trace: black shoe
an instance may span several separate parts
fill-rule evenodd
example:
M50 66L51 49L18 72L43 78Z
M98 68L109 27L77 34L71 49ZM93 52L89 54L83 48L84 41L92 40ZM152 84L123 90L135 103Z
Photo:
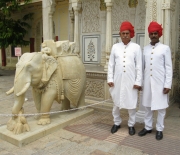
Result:
M153 131L151 130L146 130L145 128L141 130L138 134L140 136L144 136L148 133L151 133Z
M157 140L161 140L163 137L163 132L161 131L156 131L156 138Z
M133 127L129 127L129 135L134 135L135 133L135 128Z
M111 127L111 132L112 134L116 132L117 132L120 127L120 125L113 125L112 129Z

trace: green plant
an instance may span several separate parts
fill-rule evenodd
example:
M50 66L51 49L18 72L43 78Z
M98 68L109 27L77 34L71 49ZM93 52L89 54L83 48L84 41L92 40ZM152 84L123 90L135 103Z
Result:
M32 0L0 0L0 48L5 48L9 46L10 45L15 46L19 45L21 46L28 45L29 43L29 41L24 39L25 36L28 32L28 30L30 27L28 20L31 20L33 16L33 13L24 14L22 17L17 19L12 17L12 15L21 11L25 5L26 5Z

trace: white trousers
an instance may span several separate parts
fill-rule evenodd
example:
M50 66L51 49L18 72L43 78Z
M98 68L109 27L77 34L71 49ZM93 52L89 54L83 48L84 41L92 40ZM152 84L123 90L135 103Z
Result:
M145 129L148 130L152 130L153 128L153 110L152 112L151 107L145 107L145 116L144 120L145 124ZM158 111L158 113L156 126L156 130L159 131L163 131L164 127L164 120L166 112L166 109L161 109L156 111Z
M116 125L120 125L122 121L121 117L120 116L120 111L119 106L118 108L115 104L113 107L112 113L114 120L114 124ZM136 113L136 109L128 109L129 116L128 125L129 127L133 127L135 124Z

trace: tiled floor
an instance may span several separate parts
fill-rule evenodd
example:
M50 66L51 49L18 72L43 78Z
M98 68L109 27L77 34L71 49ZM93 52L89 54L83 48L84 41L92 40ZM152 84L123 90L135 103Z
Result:
M169 116L165 121L165 125L164 136L163 140L159 141L158 142L155 138L155 132L156 134L155 128L152 133L147 135L143 137L139 137L137 134L133 136L129 136L127 126L127 117L125 116L121 116L124 120L121 125L121 127L116 134L111 134L110 132L112 121L112 116L106 112L95 112L95 113L77 122L66 127L65 126L65 130L66 130L83 135L100 140L109 142L114 143L119 145L123 145L139 149L146 153L152 155L150 154L156 155L154 154L163 155L176 155L180 154L180 122L180 118L179 116L175 117ZM137 132L141 130L144 126L143 124L136 123L135 128ZM177 110L176 112L180 114L180 109L178 109L176 105L172 108Z

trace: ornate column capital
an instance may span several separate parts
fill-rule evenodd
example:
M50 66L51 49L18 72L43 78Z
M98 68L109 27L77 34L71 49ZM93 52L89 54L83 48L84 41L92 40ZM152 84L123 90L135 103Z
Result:
M112 10L112 6L107 6L106 9L107 12L111 12Z
M106 11L109 12L112 10L113 3L112 0L105 0L106 7Z
M111 2L107 2L106 5L106 7L112 7L113 4Z
M74 11L74 14L77 15L78 15L78 14L81 9L81 3L77 2L79 3L72 3L72 7Z
M104 0L105 3L113 3L114 0Z
M106 22L106 63L104 67L104 71L107 71L108 67L109 58L112 46L112 12L113 0L105 0L107 11Z
M75 54L76 52L79 56L80 54L80 39L79 35L80 37L79 30L79 24L80 26L79 21L79 12L81 8L81 1L79 0L72 0L72 9L73 7L75 17L74 18L75 23L73 24L75 24L74 27L74 35L75 49Z
M72 7L74 11L79 11L81 8L81 2L76 0L72 0Z
M169 2L165 2L163 3L162 4L162 9L166 10L170 10L175 11L175 5L173 3Z
M55 10L56 3L55 0L43 0L42 3L43 10L44 9L48 9L49 7L49 13L53 14Z

